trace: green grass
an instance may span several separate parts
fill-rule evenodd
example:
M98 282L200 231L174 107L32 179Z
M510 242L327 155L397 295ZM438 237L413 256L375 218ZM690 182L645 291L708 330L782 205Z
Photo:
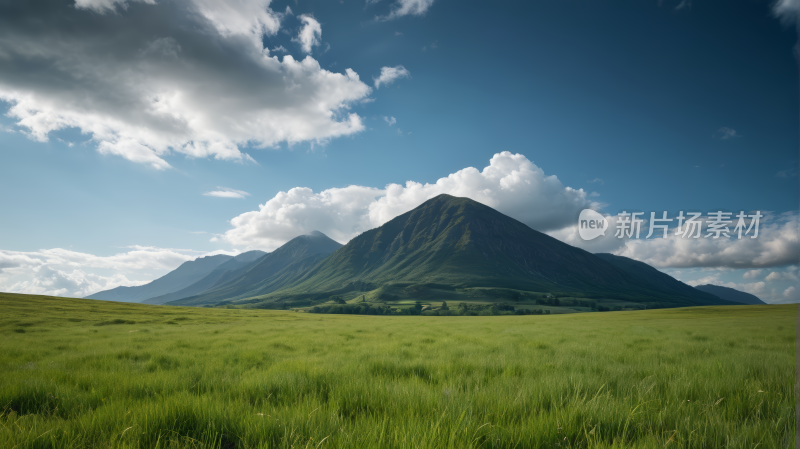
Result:
M531 316L454 317L319 315L284 311L159 307L0 293L0 448L165 448L169 447L448 448L611 448L794 448L794 359L796 306L744 306Z

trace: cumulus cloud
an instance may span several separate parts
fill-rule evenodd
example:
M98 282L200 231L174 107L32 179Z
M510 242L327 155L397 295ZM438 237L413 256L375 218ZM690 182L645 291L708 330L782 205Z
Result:
M58 248L31 252L0 250L0 291L61 296L82 297L104 290L123 285L130 286L143 284L178 267L181 263L203 256L223 253L236 254L232 252L219 251L210 253L200 253L188 250L135 246L123 252L109 256L100 256Z
M396 120L395 117L390 117L384 116L383 118L386 123L390 126L396 124Z
M419 16L424 15L433 3L435 0L398 0L392 4L390 13L388 15L376 17L376 20L386 21L396 19L408 15L414 15ZM368 0L367 4L379 2L381 0Z
M795 211L781 214L767 214L760 223L759 236L754 239L748 236L741 239L713 238L686 239L676 235L674 228L666 239L634 239L626 240L623 246L615 250L615 254L632 258L660 268L667 267L715 267L738 268L761 268L776 267L796 264L800 258L800 239L797 232L800 227L800 214Z
M410 72L401 65L393 67L382 67L380 76L377 78L373 78L375 87L377 90L381 84L386 85L390 85L396 80L402 78L410 78Z
M782 272L774 271L767 275L765 279L766 281L793 280L798 280L797 275L790 271Z
M460 197L468 197L494 208L538 230L560 229L576 220L580 210L591 205L585 191L564 186L556 176L548 176L537 166L523 155L504 152L494 155L483 171L470 167L458 171L431 184L408 181L405 185L390 184L382 188L355 186L328 189L317 193L308 188L298 187L279 193L260 206L258 210L244 213L231 220L232 228L223 235L224 240L238 247L271 250L302 233L318 230L343 243L360 233L378 226L442 193Z
M331 139L363 131L362 118L349 108L367 99L372 89L350 68L339 74L323 69L311 56L299 61L287 55L280 59L263 46L263 37L277 34L283 14L271 11L268 0L157 2L106 0L84 0L74 5L67 1L36 4L29 2L13 2L0 6L0 100L10 104L7 115L32 139L46 141L52 131L73 127L90 136L100 153L118 156L159 169L168 169L167 154L245 162L252 159L240 149L245 146L266 147L303 142L324 143Z
M609 225L605 235L590 241L585 241L580 238L576 224L571 224L564 228L548 232L548 234L564 242L594 253L608 252L638 260L659 268L719 267L739 269L755 269L744 275L745 279L753 279L761 275L760 268L780 267L797 264L800 259L800 213L795 211L778 214L767 213L760 221L758 238L753 239L746 235L742 239L732 238L684 238L675 234L676 228L669 228L666 238L660 238L662 231L656 230L651 238L644 238L649 232L649 214L642 215L641 238L619 238L615 237L618 216L606 214ZM700 217L703 223L703 236L706 235L708 217ZM601 204L594 203L593 208L597 209Z
M297 37L293 38L292 40L300 44L302 49L306 54L311 53L313 47L320 45L321 34L322 32L320 23L310 15L305 15L305 14L298 17L303 22L303 26L300 31Z
M236 198L240 199L250 195L249 193L244 191L223 187L216 187L220 190L206 192L202 195L223 198Z
M758 269L754 270L750 270L744 273L743 276L744 279L754 279L759 277L763 274L764 270L762 269Z

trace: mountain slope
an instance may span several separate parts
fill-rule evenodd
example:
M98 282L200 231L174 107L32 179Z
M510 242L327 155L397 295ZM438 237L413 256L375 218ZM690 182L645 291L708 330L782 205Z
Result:
M370 289L389 284L446 285L453 288L476 287L498 287L543 292L561 292L615 297L630 300L653 300L676 301L688 305L708 302L708 296L693 289L681 292L662 289L586 251L573 247L532 229L522 223L471 199L440 195L377 228L359 235L334 253L301 280L264 300L303 295Z
M295 283L322 260L342 246L322 233L315 231L309 234L296 237L271 253L261 258L255 263L236 273L229 273L228 279L201 293L193 296L170 302L169 305L196 305L211 304L243 298L271 293L291 283Z
M698 294L695 288L688 285L668 275L645 263L622 256L618 256L607 253L599 253L594 255L635 276L649 284L654 289L666 292L670 292L677 296L693 297L698 304L720 304L719 299L727 300L727 298L723 298L710 292L704 291Z
M141 303L150 304L160 304L181 299L199 294L225 281L228 277L242 269L249 266L267 254L263 251L255 250L240 254L221 264L201 279L189 286L175 292L146 299Z
M755 305L758 304L767 304L754 295L731 288L715 285L707 284L695 287L696 289L716 296L722 299L738 303Z
M86 297L88 299L129 302L141 302L150 298L178 291L200 280L221 264L231 259L233 256L223 255L217 255L199 258L195 260L185 262L176 269L165 275L145 285L132 287L120 287L96 293Z

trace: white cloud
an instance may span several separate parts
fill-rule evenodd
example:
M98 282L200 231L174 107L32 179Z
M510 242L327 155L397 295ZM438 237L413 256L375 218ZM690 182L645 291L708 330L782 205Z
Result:
M43 267L33 270L29 278L15 283L3 290L16 293L36 294L53 296L82 297L104 290L123 285L128 286L142 285L147 281L131 281L121 274L115 274L111 276L102 276L76 269L69 271L55 270L43 265Z
M236 254L222 251L203 253L187 250L134 246L129 251L109 256L99 256L59 248L29 252L0 250L0 291L6 292L78 297L84 297L100 291L123 285L128 286L141 285L178 267L181 263L203 256L223 253Z
M396 80L402 78L410 78L410 72L401 65L393 67L382 67L380 76L377 78L373 78L375 87L377 90L381 84L386 85L392 84Z
M744 279L754 279L761 276L765 270L761 269L756 269L754 270L750 270L744 273L743 276Z
M219 33L224 36L229 36L239 34L246 34L252 38L253 42L258 48L262 48L261 35L274 35L279 31L282 15L273 11L269 7L271 0L236 0L230 1L208 0L191 0L196 4L199 11L205 18L212 22Z
M288 55L279 60L263 47L262 36L277 33L283 15L270 10L268 0L163 2L147 4L109 0L85 0L74 7L58 4L34 5L27 1L12 4L0 20L0 63L8 69L0 71L0 100L11 104L7 114L32 139L46 142L51 132L73 127L90 136L100 153L118 156L162 170L171 167L166 157L171 154L244 162L252 159L240 149L245 146L266 147L303 142L324 143L333 138L351 135L365 129L360 116L349 109L367 99L372 89L351 69L339 74L323 69L311 56L299 61ZM312 38L318 36L309 17L310 30ZM42 64L50 68L46 72L36 69Z
M218 187L216 187L220 190L206 192L202 195L223 198L244 198L251 195L247 192L243 191L229 188L225 187Z
M389 126L396 124L396 120L395 117L390 117L384 116L383 118Z
M781 272L773 271L764 279L767 281L794 280L798 280L797 275L789 271Z
M316 193L307 188L298 187L279 193L256 210L239 215L231 220L233 228L225 233L224 240L238 247L271 250L302 233L318 230L343 243L362 232L374 228L440 194L445 193L460 197L468 197L494 208L538 230L558 229L576 220L580 210L590 205L585 191L564 186L556 176L546 176L542 170L522 155L505 152L493 155L488 166L481 171L471 167L460 170L431 184L408 181L405 185L389 184L382 189L355 185L342 188L333 188Z
M577 229L573 226L550 234L566 242L594 252L610 251L615 254L635 259L659 268L701 267L752 268L763 268L784 266L796 264L800 257L800 239L798 235L800 224L800 214L796 212L788 212L780 214L768 214L761 220L758 237L753 239L748 236L741 239L709 238L687 239L674 235L674 228L670 231L668 238L632 239L618 239L614 237L615 222L611 222L606 237L599 238L597 246L606 245L601 249L594 249L591 242L582 242L577 235Z
M788 299L797 296L796 294L796 290L794 286L789 286L783 293L783 297Z
M379 16L375 18L381 21L391 20L408 15L414 15L419 16L424 15L433 3L435 0L397 0L392 6L389 14L385 16ZM381 0L368 0L368 3L376 3Z
M629 241L624 250L618 251L619 255L626 255L660 267L696 267L707 266L737 268L765 267L782 266L795 263L800 259L800 251L798 239L798 213L791 213L774 222L763 224L758 238L754 239L747 238L730 240L726 239L684 239L677 237L644 241Z
M302 50L306 53L311 53L313 47L320 45L321 34L322 32L320 23L310 15L305 15L305 14L298 17L303 22L303 26L300 31L297 37L292 39L295 42L300 43Z
M800 226L800 212L788 212L780 214L767 213L761 220L759 227L759 235L755 240L746 235L741 240L724 238L716 239L709 238L687 239L674 235L675 229L671 228L666 239L660 238L661 231L657 231L649 240L644 238L649 231L649 215L641 216L644 220L640 239L619 238L615 236L617 226L617 216L606 214L609 225L605 235L590 241L585 241L580 238L576 225L572 224L562 229L549 231L548 234L566 243L594 253L608 252L638 260L659 268L719 267L739 269L779 267L797 264L800 259L800 237L798 233ZM754 270L745 274L745 279L752 279L761 274L760 270ZM603 208L603 204L593 203L591 208L598 209ZM784 274L782 278L787 280L791 274ZM708 226L704 223L703 230Z

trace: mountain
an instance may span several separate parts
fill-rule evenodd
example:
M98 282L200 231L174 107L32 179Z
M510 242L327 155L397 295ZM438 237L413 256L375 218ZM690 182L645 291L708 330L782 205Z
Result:
M238 255L222 263L201 279L194 283L180 290L167 294L149 298L140 302L148 304L160 304L181 299L199 294L225 281L240 270L253 264L259 259L268 254L258 250L252 250Z
M260 258L254 263L234 272L229 272L222 281L211 288L192 296L170 302L169 305L194 305L216 304L220 302L267 294L278 290L285 286L296 282L305 275L320 262L343 245L331 239L321 232L314 231L309 234L296 237L271 253Z
M150 298L167 294L180 290L198 281L207 275L221 264L234 257L226 255L214 255L200 258L185 262L176 269L165 275L145 285L132 287L120 287L96 293L86 297L88 299L128 302L141 302Z
M636 301L667 302L677 305L723 304L727 302L690 288L686 289L676 285L669 287L638 276L586 251L571 246L535 230L516 220L471 199L440 195L374 229L363 233L332 254L308 273L276 293L247 302L310 299L318 299L327 295L358 291L370 291L399 285L419 291L426 289L504 288L536 292L550 292Z
M767 304L755 296L732 288L708 284L707 284L695 287L696 289L716 296L722 299L733 302L754 305L759 304Z
M607 253L597 253L596 256L604 260L638 278L650 285L652 289L670 293L676 296L684 296L693 298L698 304L720 304L719 299L730 301L731 300L701 289L700 295L696 289L670 276L645 263L622 256L618 256Z

